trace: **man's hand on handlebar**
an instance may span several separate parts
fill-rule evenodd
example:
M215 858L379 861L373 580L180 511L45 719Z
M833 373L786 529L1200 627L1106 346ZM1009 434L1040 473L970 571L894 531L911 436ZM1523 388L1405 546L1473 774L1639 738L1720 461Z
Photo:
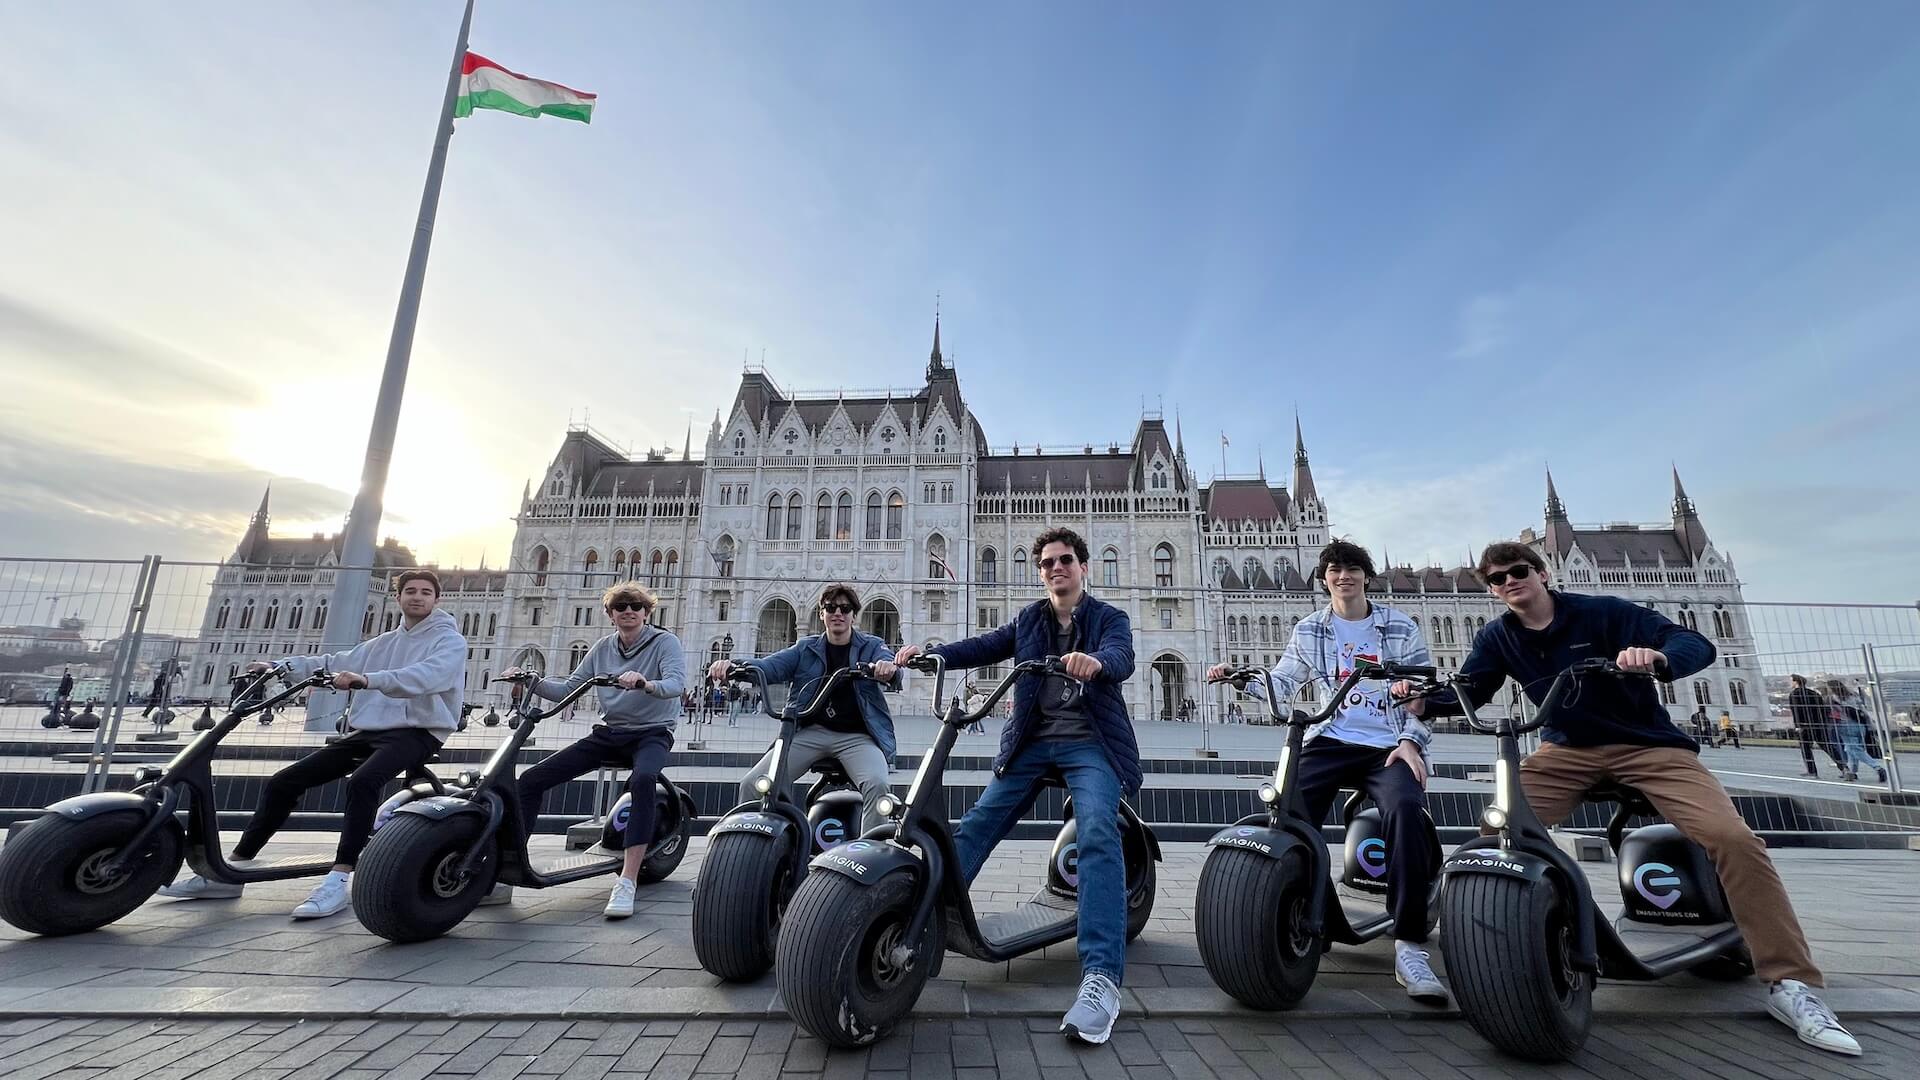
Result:
M718 660L710 664L707 670L707 676L710 682L717 684L727 681L729 672L733 664L732 660Z
M1217 663L1207 669L1205 676L1206 681L1211 682L1224 681L1233 670L1235 666L1224 663Z
M1083 682L1091 680L1103 671L1103 666L1099 660L1088 654L1080 652L1073 652L1060 657L1061 663L1068 675Z
M882 660L872 663L871 678L882 683L891 682L899 669L895 662L888 660Z
M908 665L914 658L925 653L923 646L915 644L906 644L897 650L892 662L896 667Z
M1640 674L1654 674L1657 668L1667 664L1667 657L1659 650L1643 647L1631 647L1621 651L1615 662L1622 671Z
M1392 700L1414 716L1419 717L1424 715L1425 708L1424 689L1408 680L1401 680L1391 684L1390 693ZM1421 775L1422 770L1416 769L1416 776Z
M351 690L368 688L369 684L365 676L354 672L341 671L333 674L331 681L332 686L338 690Z
M619 673L614 682L623 690L647 690L650 686L649 682L637 672L633 671Z

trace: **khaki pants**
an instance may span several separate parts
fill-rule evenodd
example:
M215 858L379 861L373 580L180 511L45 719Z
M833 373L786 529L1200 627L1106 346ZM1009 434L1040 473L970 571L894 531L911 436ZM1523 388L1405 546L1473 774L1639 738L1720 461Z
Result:
M1568 817L1588 787L1609 779L1641 790L1659 813L1691 840L1701 846L1712 860L1761 980L1795 979L1817 987L1824 985L1782 882L1768 856L1764 842L1750 830L1715 777L1699 761L1695 753L1680 748L1613 745L1579 748L1547 743L1523 761L1519 774L1526 799L1542 822L1551 827Z
M885 756L870 736L865 734L835 732L818 726L800 728L792 742L787 765L788 776L797 779L823 757L831 756L837 759L863 797L862 832L871 829L883 821L876 807L877 798L889 792L890 773ZM757 800L759 796L751 786L751 778L769 771L774 751L771 747L765 756L749 771L739 788L739 800L744 803Z

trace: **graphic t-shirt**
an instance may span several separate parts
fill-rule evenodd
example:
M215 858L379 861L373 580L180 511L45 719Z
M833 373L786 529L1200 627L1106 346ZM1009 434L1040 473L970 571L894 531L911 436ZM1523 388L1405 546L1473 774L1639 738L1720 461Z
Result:
M1370 680L1355 685L1322 735L1350 744L1392 749L1398 741L1398 732L1391 720L1387 709L1388 681ZM1379 662L1383 654L1380 632L1371 618L1353 621L1331 615L1330 622L1334 632L1335 670L1327 672L1336 685L1344 680L1351 671L1356 657Z

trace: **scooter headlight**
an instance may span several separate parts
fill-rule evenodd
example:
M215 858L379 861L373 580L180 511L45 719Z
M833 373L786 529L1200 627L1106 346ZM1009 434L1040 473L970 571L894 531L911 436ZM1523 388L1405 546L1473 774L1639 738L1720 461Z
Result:
M899 802L893 795L887 794L879 797L875 803L875 810L880 816L890 818L899 810Z
M1489 806L1482 813L1482 823L1488 828L1498 830L1506 827L1508 820L1507 813L1498 806Z
M161 777L163 770L156 766L144 765L136 768L133 773L133 783L135 787L155 782Z
M1276 802L1279 796L1278 790L1271 782L1260 784L1257 794L1261 804L1271 805Z
M752 789L757 793L764 796L770 793L773 787L773 780L769 775L762 774L754 777L751 782Z

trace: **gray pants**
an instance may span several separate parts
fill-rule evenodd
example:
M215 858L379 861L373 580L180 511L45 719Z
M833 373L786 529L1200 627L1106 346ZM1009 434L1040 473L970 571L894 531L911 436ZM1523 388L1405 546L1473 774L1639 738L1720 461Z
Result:
M889 771L885 757L870 736L865 734L836 732L816 725L799 729L791 745L785 772L791 778L797 778L824 756L835 756L860 791L864 799L862 831L876 827L882 820L875 809L876 799L889 791ZM774 750L770 750L748 773L739 790L739 802L757 801L760 797L751 786L751 779L771 769Z

